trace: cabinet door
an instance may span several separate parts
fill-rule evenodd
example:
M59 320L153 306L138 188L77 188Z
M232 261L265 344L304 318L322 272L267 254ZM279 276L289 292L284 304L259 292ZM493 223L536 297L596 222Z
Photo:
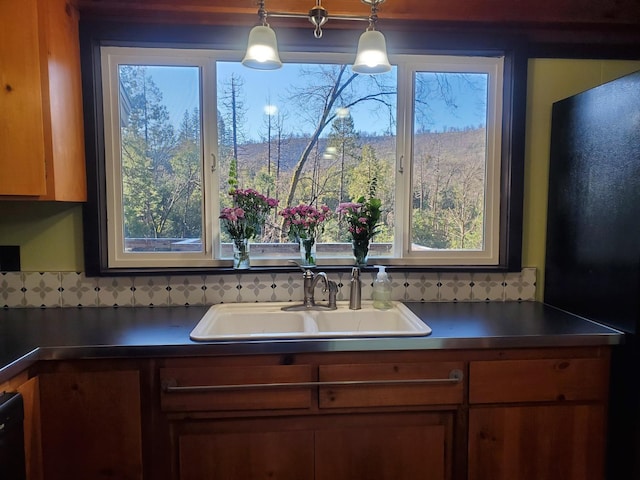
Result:
M105 478L130 479L142 479L141 425L139 375L138 371L99 371L95 372L75 372L40 374L41 420L44 476L45 480L83 480Z
M313 480L313 432L309 430L279 430L268 427L262 428L260 420L255 420L255 424L251 427L251 431L242 431L243 427L238 427L236 432L232 427L229 431L192 432L180 434L178 440L179 455L178 460L179 480L255 480L262 479L285 480Z
M4 383L0 384L0 391L18 392L23 396L24 418L24 447L27 479L32 480L42 480L42 467L40 427L40 411L39 386L38 377L29 378L28 373L25 371L15 377Z
M414 414L402 415L381 414L360 419L352 416L335 419L324 428L317 428L316 436L315 480L352 480L356 479L379 480L441 480L451 477L450 463L452 455L450 422L440 420L447 415Z
M604 479L605 423L605 406L596 404L581 405L502 407L471 408L469 414L469 480L600 480Z
M42 195L46 193L45 176L45 144L43 120L42 75L40 60L41 49L45 47L40 44L40 25L38 19L38 0L8 1L3 0L0 20L0 195Z
M86 178L84 160L84 147L78 21L78 14L73 3L66 0L1 0L0 21L0 130L0 196L16 196L39 200L86 201Z

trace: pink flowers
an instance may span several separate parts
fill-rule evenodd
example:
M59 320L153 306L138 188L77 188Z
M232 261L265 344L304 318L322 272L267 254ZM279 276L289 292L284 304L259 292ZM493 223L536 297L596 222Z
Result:
M381 214L381 201L376 198L369 198L366 202L364 197L360 197L357 202L352 202L340 203L336 212L348 223L348 230L355 241L369 240L376 234Z
M252 189L232 189L228 194L232 196L234 206L223 208L219 217L222 221L223 225L234 240L244 238L250 239L255 237L261 230L271 209L277 206L278 202L277 200L263 195Z
M296 241L300 239L315 238L321 233L323 228L322 224L330 215L330 210L326 205L322 205L319 209L311 205L302 204L294 207L287 207L278 213L284 217L284 229L288 231L288 235L291 240Z
M239 219L244 219L244 210L239 207L230 207L232 208L227 207L222 210L219 218L225 220L232 222L236 222Z
M234 204L245 209L245 211L252 208L256 208L260 211L266 213L271 209L278 205L278 200L266 196L253 189L232 189L229 193L233 198Z

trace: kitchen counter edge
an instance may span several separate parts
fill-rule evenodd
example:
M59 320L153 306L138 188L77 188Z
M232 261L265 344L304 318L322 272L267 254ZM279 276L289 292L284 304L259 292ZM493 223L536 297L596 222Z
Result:
M0 384L40 360L239 355L264 354L289 354L313 352L451 349L530 348L616 345L623 342L624 333L539 302L507 302L429 303L407 302L407 306L432 328L432 334L425 337L379 338L351 338L197 342L190 340L189 333L207 310L208 306L29 309L0 310Z

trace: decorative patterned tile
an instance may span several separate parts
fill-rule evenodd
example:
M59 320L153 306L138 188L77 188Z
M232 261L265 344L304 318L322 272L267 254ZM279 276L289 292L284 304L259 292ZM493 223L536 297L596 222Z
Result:
M0 307L5 307L12 308L25 306L25 300L23 276L22 272L2 272L0 275Z
M372 300L373 288L373 282L376 276L376 272L361 272L361 283L362 281L361 296L362 300Z
M24 282L25 306L30 307L61 307L60 276L60 272L23 272L23 278Z
M84 273L68 272L61 272L61 301L63 307L90 306L97 306L99 303L98 298L97 279L85 277Z
M238 301L243 302L268 302L277 301L276 290L276 274L253 274L247 273L242 275L237 287L238 289Z
M205 295L203 287L205 284L205 276L189 275L191 276L172 276L168 278L169 282L169 305L204 305L205 301Z
M148 277L134 277L133 284L133 292L134 306L166 306L170 304L170 298L169 294L170 290L169 281L169 277L165 276L150 276Z
M507 273L505 276L505 301L531 301L535 300L536 286L536 268L525 268L520 272Z
M216 304L225 302L227 303L236 301L237 295L237 288L238 282L236 276L226 275L207 275L205 278L204 290L205 298L205 304L208 305Z
M199 305L226 302L287 301L300 302L303 297L303 278L299 272L285 273L253 273L249 271L232 275L115 277L94 278L86 277L83 273L67 272L0 272L0 308L33 307L118 306L134 306ZM389 273L392 286L392 296L394 300L415 301L530 301L535 299L536 285L536 268L525 268L520 272L506 273L463 273L411 272L394 271ZM332 272L327 276L338 284L337 300L348 301L351 272ZM361 287L363 300L371 300L372 287L377 271L361 272ZM326 301L329 296L318 287L315 293L317 301Z
M502 273L490 273L485 272L481 273L473 273L471 277L473 282L472 289L472 301L482 302L495 301L503 301L505 293L504 284L505 275Z
M303 281L302 274L298 273L290 273L284 274L276 275L275 284L276 284L275 295L278 301L289 301L298 302L303 300Z
M410 301L430 302L438 300L439 289L438 284L439 278L439 274L435 272L407 272L406 277L406 290L405 297L401 300Z
M391 298L393 300L403 300L406 296L407 283L406 280L406 272L389 272L388 277L392 287ZM377 271L374 277L374 279L377 275Z
M471 301L472 295L471 274L467 273L441 273L439 281L439 301L459 301L457 302Z
M133 277L102 277L97 279L97 290L99 306L133 306L134 302L133 293Z

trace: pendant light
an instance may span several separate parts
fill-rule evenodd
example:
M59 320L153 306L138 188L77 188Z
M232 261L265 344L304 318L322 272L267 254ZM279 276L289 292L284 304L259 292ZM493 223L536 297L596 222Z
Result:
M360 37L357 50L356 59L352 68L353 72L363 74L375 74L388 72L392 69L387 57L386 42L383 34L374 28L378 18L378 6L386 0L361 0L366 4L371 6L371 12L368 17L348 16L340 16L330 17L340 20L348 20L367 21L369 25L366 30ZM282 67L282 63L279 57L275 32L270 27L267 21L267 14L264 0L258 0L258 14L260 21L260 25L256 26L250 31L247 49L242 64L250 68L265 70L274 70ZM306 17L314 27L314 36L319 39L323 36L322 27L329 19L329 13L321 4L321 0L317 0L315 5ZM306 16L296 13L270 12L268 16L286 18L303 18Z
M264 70L274 70L282 67L282 63L279 57L276 35L267 22L267 14L264 5L264 0L260 0L258 12L261 24L252 28L249 35L248 44L245 56L242 61L242 64L250 68Z
M371 13L369 17L369 25L364 33L360 36L356 55L356 59L352 68L353 71L360 74L376 74L388 72L392 69L387 56L386 41L384 35L374 28L378 18L377 13L378 5L385 0L361 0L371 5Z

